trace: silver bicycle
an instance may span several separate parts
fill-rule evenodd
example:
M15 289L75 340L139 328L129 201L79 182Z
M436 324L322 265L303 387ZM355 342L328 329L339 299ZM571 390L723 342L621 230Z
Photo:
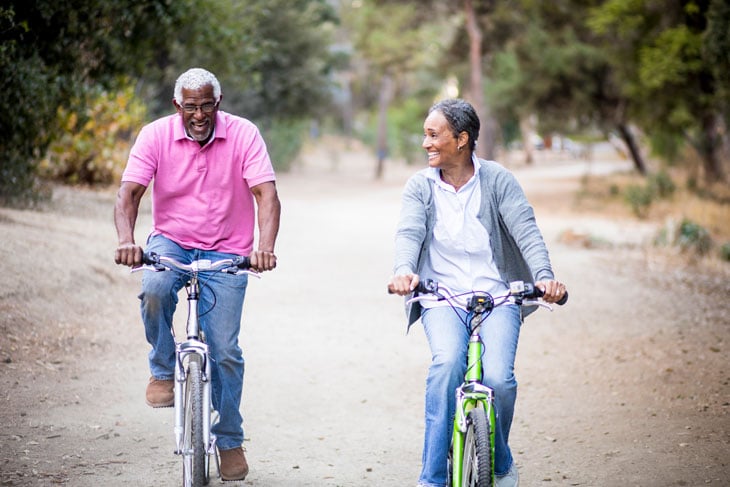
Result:
M186 326L186 338L180 341L176 340L175 378L174 382L175 454L183 457L183 487L196 487L207 485L210 479L210 458L214 457L218 474L220 474L218 458L216 452L216 438L211 433L211 422L217 415L212 406L211 397L211 370L209 350L199 323L198 303L201 286L200 273L220 272L234 274L247 274L259 277L257 273L249 270L250 265L249 258L242 256L214 261L206 260L197 260L186 265L174 259L146 251L143 256L144 265L132 270L165 271L179 272L187 278L185 287L187 295L188 307ZM170 329L175 336L174 329Z

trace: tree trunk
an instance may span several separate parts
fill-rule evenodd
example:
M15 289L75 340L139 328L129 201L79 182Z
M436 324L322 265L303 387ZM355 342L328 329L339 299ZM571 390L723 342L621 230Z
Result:
M469 37L470 82L469 97L480 119L481 129L476 151L478 156L490 160L495 158L496 134L496 123L489 109L484 102L482 75L482 57L481 52L482 34L477 22L472 0L465 0L466 29Z
M633 160L635 169L643 176L647 175L647 170L644 161L637 144L636 139L628 126L623 123L619 123L617 127L621 137L625 142Z
M531 138L533 124L530 116L521 116L519 123L520 133L525 155L525 164L531 164L534 162L534 150Z
M723 159L722 155L723 149L722 130L723 132L722 122L717 115L712 114L703 118L702 123L702 139L699 144L701 157L703 162L704 174L704 179L707 184L726 181L726 177L723 166Z
M385 73L382 78L378 102L377 144L377 162L375 176L375 180L382 180L384 173L385 160L388 154L387 131L387 112L392 96L392 78L389 73Z

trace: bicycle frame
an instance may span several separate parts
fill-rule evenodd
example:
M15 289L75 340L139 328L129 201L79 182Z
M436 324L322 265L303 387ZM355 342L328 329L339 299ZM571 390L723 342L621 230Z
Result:
M208 483L211 454L215 459L219 474L220 468L216 451L216 437L211 432L212 399L211 394L211 363L209 350L200 327L198 306L201 286L199 275L200 271L239 274L244 273L258 277L257 273L248 270L250 264L248 257L239 257L212 262L208 260L196 260L189 264L184 264L169 258L152 253L143 256L144 266L132 270L144 269L156 271L174 270L182 273L188 278L185 287L187 293L188 311L186 326L186 338L182 341L175 340L174 421L175 454L183 456L183 477L184 487L203 485ZM171 327L171 333L175 339L175 330ZM193 444L189 444L192 438Z
M197 274L193 274L186 285L188 308L186 327L187 340L182 342L176 342L176 367L174 388L175 400L175 422L174 431L176 448L174 454L188 456L192 453L183 450L185 411L185 384L188 373L187 363L189 355L194 354L200 355L202 366L203 400L204 404L211 404L210 363L208 345L202 340L198 317L199 283ZM204 444L209 455L215 452L215 436L210 434L210 412L203 413L203 422Z
M467 430L467 418L470 411L475 408L481 408L485 411L490 425L491 471L493 476L494 466L494 427L496 419L494 405L494 391L481 383L482 379L482 364L481 359L483 352L483 345L479 337L479 332L483 319L484 308L475 312L470 321L471 332L467 352L467 366L464 381L456 390L455 395L456 404L452 440L452 486L461 486L463 479L463 461L465 441L465 437Z

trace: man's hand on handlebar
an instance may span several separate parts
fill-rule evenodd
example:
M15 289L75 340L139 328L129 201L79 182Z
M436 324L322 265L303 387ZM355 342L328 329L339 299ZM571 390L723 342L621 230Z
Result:
M548 303L557 303L564 297L567 292L567 290L564 284L555 280L546 280L542 281L537 281L534 285L544 292L542 299Z
M142 261L143 249L139 246L133 243L127 243L123 244L119 244L115 252L115 264L124 265L131 267L138 267L142 265Z
M402 275L396 275L391 278L387 287L389 293L404 296L410 294L416 288L419 283L419 276L416 274L404 274Z
M269 251L256 250L251 252L250 256L250 269L257 272L261 272L273 270L277 264L277 260L276 256L273 252Z

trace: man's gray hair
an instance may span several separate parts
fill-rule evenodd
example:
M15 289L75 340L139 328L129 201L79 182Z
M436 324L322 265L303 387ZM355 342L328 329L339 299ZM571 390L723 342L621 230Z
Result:
M214 97L216 102L220 101L221 95L221 88L219 82L213 73L201 68L192 68L179 76L175 84L174 93L174 98L178 104L183 104L182 89L196 90L209 85L213 86Z

